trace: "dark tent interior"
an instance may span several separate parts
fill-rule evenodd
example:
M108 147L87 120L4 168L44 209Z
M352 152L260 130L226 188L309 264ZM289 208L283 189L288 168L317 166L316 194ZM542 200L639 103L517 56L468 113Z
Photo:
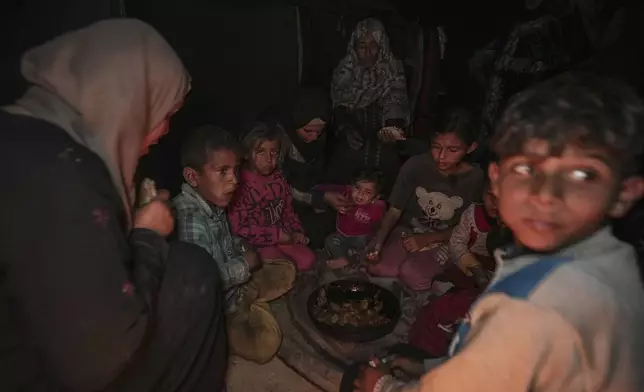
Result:
M160 185L176 191L181 180L178 166L178 147L186 131L200 124L213 123L237 132L266 107L287 103L299 86L314 86L328 90L332 70L345 52L348 36L358 20L371 16L380 18L386 25L395 55L405 63L410 99L413 109L412 134L421 139L425 137L435 122L443 106L450 104L465 106L476 112L481 110L486 88L478 83L470 69L472 56L488 43L506 37L513 25L538 16L540 11L528 11L522 2L509 0L473 3L461 1L440 2L341 0L328 1L308 0L263 3L255 1L165 0L55 0L11 0L4 3L0 23L4 38L2 61L0 65L0 103L6 103L19 95L26 85L19 74L19 57L26 49L56 35L107 17L124 16L140 18L150 23L162 33L180 55L192 77L192 90L184 107L173 120L172 130L144 161L141 170L158 181ZM641 86L641 64L642 24L638 23L643 5L635 1L622 0L608 4L596 24L605 30L617 10L629 9L609 44L594 48L586 36L579 12L567 12L563 46L569 53L565 66L554 69L552 73L577 67L626 78L633 85ZM535 81L527 77L507 82L517 91ZM438 26L448 35L441 43Z
M190 0L93 0L11 0L3 2L0 26L3 37L3 54L0 63L0 103L7 103L19 95L26 86L19 73L19 58L23 51L56 35L107 17L121 16L136 17L149 22L163 34L180 55L192 76L192 90L183 109L173 119L172 130L142 163L141 170L144 175L154 178L160 186L176 192L181 181L177 150L186 131L201 124L214 123L237 132L251 119L268 106L287 102L299 86L315 86L328 90L332 70L345 52L348 37L357 20L370 16L380 18L386 25L395 55L404 61L413 113L412 134L423 141L444 106L453 103L465 106L476 112L481 110L486 88L478 83L470 68L473 55L488 43L506 37L513 25L538 16L539 11L528 11L522 1L500 0L485 2L467 2L460 0L444 2L341 0L327 1L309 0L273 2ZM641 89L643 26L639 21L644 5L634 0L619 0L606 5L596 23L596 31L607 31L615 19L621 21L610 42L602 45L591 45L579 12L560 11L552 7L553 12L567 12L564 36L568 59L565 66L554 69L552 73L577 67L624 78ZM524 77L509 82L517 91L535 81ZM442 42L438 26L448 35ZM620 12L622 17L612 18Z
M396 206L394 196L386 201L378 199L389 192L383 190L381 175L384 177L380 171L375 171L376 180L371 181L373 197L360 205L353 193L360 179L353 181L354 188L347 186L347 181L342 189L343 193L332 191L344 198L349 206L358 210L366 205L365 210L377 204L381 209L377 211L377 218L365 217L367 229L352 237L359 237L359 245L348 245L343 249L348 256L336 257L329 251L328 238L338 234L340 237L344 236L339 222L346 213L326 198L317 205L312 200L315 191L320 199L327 197L323 190L308 185L297 188L285 173L282 179L283 167L276 163L271 169L271 174L279 177L284 185L280 190L284 191L273 199L280 199L270 207L277 206L274 210L262 206L256 208L260 215L267 211L267 215L273 214L275 220L265 219L266 225L273 230L270 236L272 243L252 244L234 229L231 216L236 197L239 197L238 177L243 186L253 181L243 177L244 171L258 177L269 177L257 169L249 158L243 170L235 169L239 159L236 139L219 130L214 130L215 136L226 135L229 142L224 148L201 147L208 143L195 143L198 147L193 149L202 151L205 158L195 165L186 164L185 174L197 167L207 168L223 178L227 174L232 190L226 193L226 203L218 204L198 193L197 186L192 184L187 173L184 181L184 169L181 167L180 150L189 132L204 124L218 125L240 136L248 127L249 123L270 108L280 108L282 113L292 109L295 98L302 88L315 88L324 91L321 101L332 101L332 80L337 80L334 70L347 54L347 44L356 25L365 18L377 18L385 27L395 59L387 56L387 61L391 60L392 68L396 68L395 77L398 77L399 85L405 85L411 113L406 113L407 101L404 102L405 109L402 120L394 117L404 125L392 127L400 129L407 128L404 140L383 140L379 132L392 125L386 122L391 119L382 115L370 136L373 137L357 148L351 147L347 140L347 149L352 148L361 155L353 155L352 159L360 164L369 165L369 147L373 140L378 146L375 166L379 169L381 146L390 147L396 159L393 178L398 185L407 179L401 175L402 180L396 180L401 163L415 155L425 154L424 158L429 163L414 173L416 178L413 180L442 183L452 182L449 186L460 181L457 177L461 172L440 170L440 159L426 151L436 149L436 140L444 135L434 133L441 126L449 107L463 107L472 113L475 125L471 127L477 134L478 145L472 140L468 141L462 134L457 133L458 124L452 128L442 127L449 130L447 133L460 144L452 148L463 152L450 168L462 168L466 162L466 171L477 171L480 186L473 191L474 187L463 186L463 194L477 194L471 201L457 195L448 198L457 200L457 208L469 209L472 217L477 207L480 214L470 219L471 226L461 230L465 256L477 257L470 251L479 236L487 238L488 232L483 233L472 228L481 222L498 230L495 234L499 237L489 242L510 243L513 233L518 231L505 221L506 216L512 216L516 210L510 207L509 214L498 213L495 192L489 190L495 182L484 180L485 175L479 166L487 171L487 165L493 159L488 145L503 109L514 94L534 84L569 71L587 71L622 79L635 88L641 97L644 97L644 0L488 0L489 1L439 0L279 0L279 1L235 0L6 0L0 5L0 33L2 37L2 56L0 57L0 108L12 102L28 88L26 81L21 75L20 60L23 52L67 31L75 30L106 18L116 17L138 18L153 26L174 48L190 75L191 89L178 113L158 110L162 114L157 117L166 116L159 125L167 125L167 120L172 115L169 132L142 157L138 146L135 143L124 143L122 138L113 138L121 146L131 147L131 170L125 175L108 178L107 180L112 185L122 178L126 186L119 189L125 196L115 201L121 209L124 206L131 207L129 200L135 192L130 192L129 185L147 178L154 180L158 189L169 190L172 196L193 191L211 219L217 211L218 227L202 225L202 230L226 237L228 248L220 246L221 238L207 239L221 248L204 255L209 266L214 265L214 271L222 268L218 261L225 259L227 264L233 258L243 267L244 279L239 280L225 288L227 297L229 293L240 294L238 300L248 293L242 293L249 282L252 282L251 275L263 268L264 259L268 262L265 265L275 262L273 266L284 260L275 257L273 260L260 252L266 248L276 248L283 245L287 246L302 245L312 255L309 269L303 268L297 262L289 263L293 277L286 290L270 299L262 298L261 309L267 307L268 302L283 301L285 305L276 312L294 322L286 326L291 330L299 330L297 336L308 345L310 343L311 353L343 372L355 363L373 357L373 351L363 357L359 356L367 352L351 351L363 341L343 341L332 345L322 338L323 333L317 334L317 330L311 326L309 329L301 326L314 320L310 309L317 305L313 305L317 299L311 293L322 291L323 274L334 269L329 262L339 260L347 263L336 269L341 270L336 277L341 276L338 280L350 281L355 276L376 278L369 282L377 286L379 281L394 281L392 291L399 290L393 295L396 302L396 321L394 317L387 321L394 325L388 332L377 339L394 334L393 327L397 321L411 314L413 317L408 318L415 323L418 308L424 308L431 302L427 299L434 295L438 298L453 288L456 289L458 284L452 286L448 291L430 292L434 288L434 283L445 283L439 279L448 275L445 271L463 269L458 263L452 263L453 259L464 260L457 254L455 257L450 247L454 227L446 224L440 230L428 223L425 227L416 224L420 220L415 217L407 219L406 213ZM332 150L341 150L334 142L341 138L344 143L350 132L341 133L346 129L339 126L337 111L331 111L327 125L325 122L315 124L321 127L313 140L315 142L322 140L322 147L315 152L319 154L310 161L303 158L297 163L307 167L320 166L326 172L310 181L316 185L338 184L341 181L333 182L326 177ZM617 237L636 246L640 261L640 272L644 273L641 260L644 260L644 201L641 201L626 217L615 222L613 228ZM181 226L181 206L174 200L174 205L164 200L160 202L151 196L152 202L131 201L136 204L135 213L128 215L129 211L118 215L136 221L142 210L156 204L162 206L167 221L171 221L168 231L160 236L152 230L152 234L164 245L175 243L176 237L184 240L178 233L182 230L190 232ZM413 288L400 278L403 263L410 254L415 256L422 252L432 252L432 256L417 256L418 265L429 265L422 257L434 257L437 267L436 274L426 279L429 283L423 287ZM438 204L436 208L432 199L421 206L421 196L429 200L430 193L448 197L440 192L431 192L418 185L408 185L406 200L417 196L418 203L412 208L419 209L418 216L429 216L428 211L439 214L449 209L449 203ZM146 126L137 126L142 132L147 131L146 137L163 135L149 130L147 124L156 122L148 112L155 112L148 108L160 101L151 93L146 96L147 99L139 99L140 95L135 95L135 99L119 101L126 106L127 111L148 115L145 121ZM256 150L264 141L275 143L274 163L285 156L291 158L294 150L299 156L296 143L284 144L283 132L276 132L279 137L259 139L259 142L245 146L250 156L254 156ZM128 83L122 83L125 76L136 76L137 81L146 81L139 83L158 95L158 89L149 88L154 83L144 83L154 78L148 76L154 74L148 66L152 61L138 62L139 67L128 68L128 72L118 73L117 80L121 83L109 83L100 86L130 86ZM404 260L390 269L396 273L379 275L372 270L379 265L386 264L379 259L388 245L394 242L401 252L390 257ZM138 227L134 222L119 222L119 235L123 237L124 253L123 259L128 258L118 266L136 264L136 260L132 262L127 240ZM56 186L50 186L48 189L65 190L65 197L73 193L61 185L60 175L40 175L43 167L48 167L48 165L40 165L34 172L36 175L26 176L23 172L15 172L21 181L31 177L54 179ZM301 351L294 350L291 359L299 357L292 361L298 364L298 367L280 357L285 364L298 374L318 387L322 384L314 382L313 377L306 377L306 358L299 362ZM47 213L52 210L64 217L61 220L74 220L67 216L80 209L76 203L70 203L72 207L58 208L41 208L45 213L39 213L37 218L45 221ZM561 240L558 248L534 248L542 253L538 257L552 257L553 249L569 250L573 243L576 246L581 237L572 235L570 241ZM485 292L490 280L503 275L498 268L494 277L494 267L485 271L488 275L475 283L476 296ZM75 247L80 242L79 248L92 248L93 241L78 241L75 235L69 235L65 230L59 229L58 220L50 219L51 232L60 232L66 237L73 238ZM63 107L70 107L76 121L73 125L93 125L86 117L78 116L83 110L72 105L66 105L66 96L56 97ZM292 135L288 135L292 139L303 143L310 143L302 136L297 140L298 132L310 132L304 128L324 116L308 116L309 123L291 127ZM299 228L293 231L278 225L286 204ZM121 282L114 286L123 291L118 292L119 300L122 295L131 296L141 285L136 288L130 279L121 287ZM86 210L92 212L92 222L107 224L103 214L104 209L95 207L95 204ZM292 348L287 345L296 340L290 336L287 328L280 325L280 347ZM591 222L598 232L610 220L604 210L595 215L596 221ZM521 217L525 221L535 221L536 233L541 225L541 230L549 235L557 230L549 230L558 225ZM5 148L4 151L13 152L15 156L20 156L24 164L35 160L32 157L38 157L44 154L23 155L21 149ZM356 55L354 51L353 56L358 67L371 71L377 67ZM456 332L458 334L458 324L467 318L460 317L449 322L449 340ZM24 202L23 210L43 202L47 190L37 194L31 203ZM11 133L30 136L23 144L25 148L34 151L32 133L23 131ZM534 192L537 175L524 180L523 188ZM315 243L306 223L321 232L326 230ZM172 76L180 75L183 82L186 75L173 54L176 72ZM4 253L0 257L0 283L5 284ZM237 220L252 228L260 225L253 222L248 214L245 220L237 215ZM105 106L93 105L101 108L99 112L111 127L115 116L105 116ZM216 170L214 161L228 154L230 164L220 165ZM26 221L25 226L35 219L24 219L22 213L13 213L14 222ZM577 192L579 199L591 199L595 197L595 192ZM37 222L33 233L30 228L21 232L26 232L29 239L42 234L38 231ZM534 133L521 141L524 151L535 138ZM145 102L147 110L133 110L132 102ZM47 117L32 119L21 114L19 111L15 117L38 121L51 127L52 125L40 120ZM0 331L3 326L4 305L0 297ZM564 125L557 128L548 124L549 130L555 129L558 137L562 129L570 124L563 121ZM407 219L409 227L399 230L398 219ZM456 222L459 227L465 220L453 214L448 219ZM310 215L302 214L297 210L297 202L305 206ZM87 148L89 156L103 158L96 149ZM495 258L490 248L486 249L485 256L494 264ZM614 195L609 190L602 206L604 209ZM345 267L353 267L355 275L338 275L344 272ZM383 235L379 233L385 225L379 222L391 223L390 229ZM424 244L417 237L438 235ZM136 137L140 136L131 132L134 126L118 128ZM225 279L214 273L205 273L200 275L212 277L224 281ZM261 182L257 188L273 191L270 185ZM535 193L523 192L527 199L536 200ZM411 312L403 308L403 300L407 301L406 304L413 303ZM124 69L125 67L93 67L96 62L88 62L93 68ZM549 176L563 178L563 168ZM324 382L327 373L320 372L314 375ZM192 287L181 292L192 295L198 291ZM14 165L6 164L1 166L8 169L5 173L12 173ZM300 307L300 317L293 311L293 302ZM139 47L147 48L146 43L136 47L139 53L149 54ZM161 263L153 265L161 274L172 275L172 273L165 274L165 269L157 268ZM438 173L427 175L423 170L428 167ZM395 60L400 60L404 71L404 84L401 76L403 73ZM180 107L182 93L172 103ZM542 169L533 169L537 164L527 169L531 175ZM243 306L254 307L260 301L244 303ZM250 253L255 259L253 267L246 256ZM231 346L224 335L222 348ZM305 289L298 292L294 282L299 284L298 289L309 285L304 296ZM542 154L544 160L552 158L549 151ZM177 327L192 334L192 330L183 325ZM374 30L361 36L371 36L376 41ZM441 322L433 322L436 327L445 331ZM531 248L518 239L515 243L526 248ZM27 247L31 246L31 241L13 241L15 243L28 244ZM395 343L410 341L406 335ZM91 136L83 140L90 140L93 136L91 126L87 127ZM105 169L106 162L98 162L101 170ZM441 223L439 219L427 219L431 223ZM467 303L462 313L465 314L472 302ZM368 106L376 106L381 104L373 100ZM346 109L342 105L333 105L334 109ZM121 50L123 40L115 40ZM344 169L344 162L338 158L339 166ZM602 106L606 100L593 100ZM177 324L183 323L183 318L176 317ZM5 209L17 204L9 201ZM194 347L200 350L205 345L195 344ZM131 31L118 26L119 32ZM545 113L541 105L532 105ZM168 296L171 302L180 296ZM257 207L259 203L253 204L256 200L246 203ZM85 257L82 262L99 257ZM345 294L354 290L352 287L342 292ZM589 169L590 175L601 176ZM101 230L97 237L106 237ZM45 201L62 200L52 197ZM18 258L19 264L28 257ZM135 56L120 56L129 60ZM38 91L50 94L42 87ZM514 127L522 131L529 127ZM422 275L413 270L410 275ZM201 174L197 168L194 171L196 176ZM112 98L108 93L98 95ZM587 131L583 126L573 128ZM573 170L566 168L565 176ZM486 213L491 208L495 215ZM17 189L18 186L7 187L6 189ZM94 51L91 59L98 57ZM387 94L392 90L387 84ZM57 260L55 256L45 261ZM493 208L485 204L487 202L493 204ZM496 288L496 280L490 287ZM212 290L223 294L224 290ZM300 194L300 199L295 197L296 192ZM378 342L384 346L385 339ZM345 353L356 354L354 358ZM378 295L367 294L377 299ZM154 127L155 131L165 127ZM59 152L53 154L57 160ZM364 303L364 299L353 302ZM615 175L611 172L610 182ZM360 84L364 78L353 84ZM75 133L63 127L70 134ZM518 203L513 205L519 211ZM200 288L202 295L205 285ZM167 96L167 88L162 91ZM470 160L476 164L469 166ZM166 254L156 259L166 258ZM13 346L8 346L8 350L13 350ZM21 200L20 197L14 197L14 200ZM375 254L374 261L369 258ZM274 316L277 323L279 315ZM549 100L560 104L561 101ZM300 295L298 300L291 299ZM85 101L94 104L94 100ZM6 152L2 156L12 155ZM2 358L2 349L0 349L0 358ZM525 249L520 249L523 256ZM204 350L204 355L211 355ZM258 288L256 297L260 296ZM397 214L394 220L390 217ZM99 280L105 279L102 274ZM81 81L73 86L81 85ZM553 147L545 143L547 148ZM234 257L235 252L241 254ZM436 357L444 356L444 352ZM128 41L132 35L127 35ZM379 61L386 56L380 56ZM136 69L138 73L129 70ZM223 355L228 355L230 352L225 352ZM516 133L523 137L525 134ZM492 246L491 249L501 248ZM9 112L11 108L4 108ZM442 151L450 150L446 147ZM84 159L84 166L88 160ZM518 165L512 167L514 171ZM355 256L355 260L348 260ZM465 324L469 332L469 325ZM474 220L478 217L479 223ZM49 323L40 323L49 326ZM280 153L287 150L286 154ZM115 30L110 31L114 35ZM326 294L323 295L326 302ZM224 326L230 328L230 324ZM0 338L0 346L3 346Z

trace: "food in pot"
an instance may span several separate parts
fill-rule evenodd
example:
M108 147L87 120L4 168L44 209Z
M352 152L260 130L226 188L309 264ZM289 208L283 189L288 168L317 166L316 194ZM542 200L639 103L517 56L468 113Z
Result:
M368 298L360 300L347 300L340 302L334 302L329 300L327 296L327 292L324 288L319 291L316 303L313 308L313 317L320 322L329 325L363 327L378 327L388 324L391 320L383 312L383 303L378 294L372 298Z

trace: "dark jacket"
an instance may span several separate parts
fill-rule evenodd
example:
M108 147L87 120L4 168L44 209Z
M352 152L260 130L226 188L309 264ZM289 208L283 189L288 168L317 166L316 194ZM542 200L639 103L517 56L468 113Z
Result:
M73 140L61 129L47 122L29 117L8 114L0 110L0 176L2 180L0 224L0 391L85 391L112 390L111 385L140 353L138 349L148 341L156 323L155 312L169 247L164 238L152 231L135 228L128 237L122 202L105 166L98 156ZM117 390L130 390L121 386Z

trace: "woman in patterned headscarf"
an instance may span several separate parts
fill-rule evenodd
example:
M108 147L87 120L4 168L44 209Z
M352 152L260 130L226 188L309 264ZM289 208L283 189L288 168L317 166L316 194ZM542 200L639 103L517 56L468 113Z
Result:
M352 175L352 168L356 169L360 166L376 167L383 171L390 187L399 168L398 153L395 145L396 137L386 132L378 132L384 127L391 126L396 127L402 131L409 122L409 108L404 70L401 62L396 59L390 49L388 37L382 23L375 19L369 18L358 23L350 39L346 54L334 71L331 89L331 96L334 113L336 135L338 140L331 166L330 177L336 174ZM349 180L344 178L337 180Z

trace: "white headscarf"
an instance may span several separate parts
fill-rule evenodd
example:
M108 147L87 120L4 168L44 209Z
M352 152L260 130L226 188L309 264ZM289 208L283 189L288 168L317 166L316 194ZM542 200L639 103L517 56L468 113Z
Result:
M147 133L164 120L182 101L189 90L189 76L177 54L157 31L142 21L131 19L110 19L93 24L88 27L62 35L25 53L22 59L22 74L33 86L12 106L5 108L9 112L27 114L53 123L59 126L78 142L97 154L104 162L123 200L129 219L132 206L132 183L140 155L142 143Z

